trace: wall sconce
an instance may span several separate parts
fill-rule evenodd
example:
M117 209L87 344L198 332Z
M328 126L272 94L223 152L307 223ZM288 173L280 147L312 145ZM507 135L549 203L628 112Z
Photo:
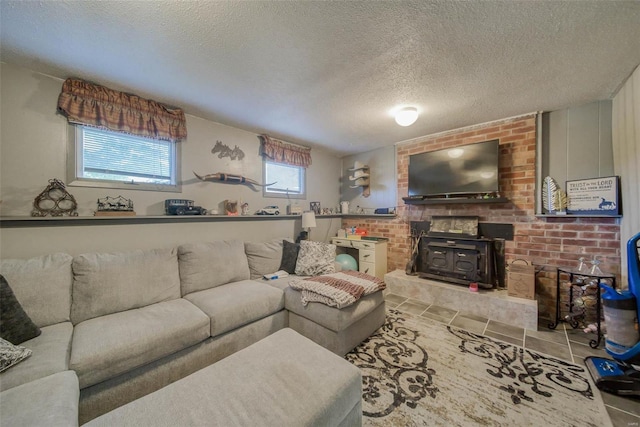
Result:
M418 116L418 112L417 108L413 107L405 107L395 112L395 120L398 125L403 126L409 126L413 124L417 120Z

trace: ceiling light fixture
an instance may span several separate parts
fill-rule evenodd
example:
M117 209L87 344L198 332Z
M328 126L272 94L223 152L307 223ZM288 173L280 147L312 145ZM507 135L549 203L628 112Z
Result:
M395 112L395 120L398 125L403 126L409 126L413 124L417 120L418 116L418 112L417 108L413 107L405 107Z

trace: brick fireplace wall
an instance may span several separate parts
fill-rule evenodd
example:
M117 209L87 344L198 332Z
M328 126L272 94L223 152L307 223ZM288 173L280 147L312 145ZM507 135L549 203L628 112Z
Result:
M596 256L601 260L600 268L605 272L620 275L620 237L619 226L615 218L543 217L539 218L535 216L536 119L534 114L483 125L474 126L421 138L397 146L397 182L398 188L397 217L392 219L378 218L353 218L343 219L342 227L360 226L368 230L371 235L388 237L388 270L404 269L410 257L409 221L429 221L433 215L469 215L478 216L481 222L509 223L514 225L514 241L506 241L505 250L507 264L515 259L523 259L533 263L538 271L536 285L536 293L540 316L551 319L555 317L556 282L555 267L576 267L581 256L589 260ZM510 199L508 203L447 205L405 205L402 198L408 196L408 167L409 155L499 138L500 156L500 196ZM563 301L565 292L561 289Z

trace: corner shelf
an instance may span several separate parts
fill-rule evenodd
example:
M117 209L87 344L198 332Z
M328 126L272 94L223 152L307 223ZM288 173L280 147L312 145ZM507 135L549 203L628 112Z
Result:
M457 204L476 204L499 203L505 203L509 202L509 199L501 197L499 198L489 198L485 199L481 198L448 198L426 199L417 199L403 198L405 204L410 205L434 205Z
M368 165L358 165L357 161L353 168L348 169L351 171L357 172L361 172L363 174L354 173L354 176L349 176L349 180L352 181L356 185L350 185L350 188L363 188L362 196L366 198L370 196L370 170ZM365 182L361 184L356 184L361 180Z

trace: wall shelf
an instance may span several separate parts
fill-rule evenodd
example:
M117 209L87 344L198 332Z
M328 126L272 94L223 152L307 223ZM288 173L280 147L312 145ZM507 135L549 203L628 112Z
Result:
M302 217L298 215L248 215L244 216L206 215L186 215L182 216L174 215L159 215L155 216L139 215L137 216L109 217L81 216L73 217L64 216L60 217L44 217L14 216L0 217L0 228L58 227L75 226L118 225L141 224L168 223L178 224L183 223L226 222L261 221L288 220L295 220ZM380 215L354 215L334 214L330 215L317 215L316 219L358 217L395 218L396 214Z
M570 214L564 215L544 214L536 214L535 217L538 218L621 218L623 215L590 215Z
M509 199L501 197L497 198L486 198L488 199L480 198L445 198L423 199L417 199L403 198L405 204L410 205L435 205L458 204L476 204L499 203L505 203L509 202Z

